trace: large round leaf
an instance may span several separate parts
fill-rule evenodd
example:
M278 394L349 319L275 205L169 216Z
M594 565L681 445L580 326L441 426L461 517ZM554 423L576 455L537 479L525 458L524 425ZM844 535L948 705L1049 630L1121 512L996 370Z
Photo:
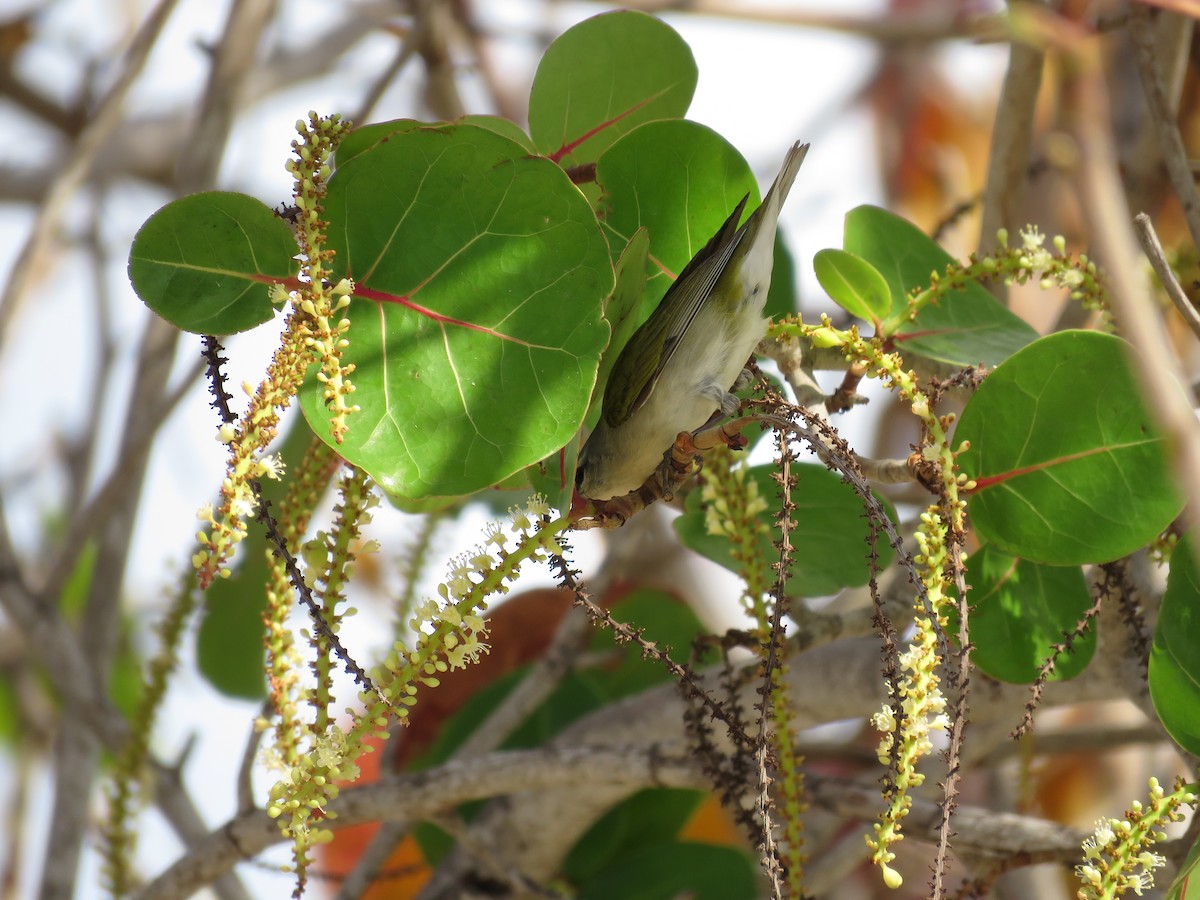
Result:
M626 246L639 227L649 230L651 267L645 290L642 318L648 315L679 272L721 227L743 196L750 194L749 210L758 203L758 186L745 159L729 142L708 127L686 120L665 120L642 125L615 144L597 163L597 179L604 193L603 223L618 251Z
M975 647L971 658L985 673L999 680L1014 683L1033 683L1053 646L1064 641L1064 633L1072 633L1092 602L1080 567L1046 566L1013 557L990 545L986 545L968 559L968 575L972 589L969 598L974 608L970 616L970 636ZM1082 636L1074 639L1071 653L1057 655L1051 681L1075 678L1087 665L1095 651L1095 629L1091 628Z
M822 466L810 464L793 464L791 470L796 485L791 498L796 506L791 542L794 549L791 574L787 587L788 593L799 596L821 596L834 594L845 587L866 585L871 573L868 564L868 527L862 504L852 489L837 476ZM685 513L674 521L674 526L682 542L690 548L733 571L738 571L728 538L708 534L699 490L688 494ZM772 479L773 465L763 465L750 468L747 475L756 481L759 495L767 501L768 509L759 516L764 521L773 522L781 504L778 484ZM886 568L895 552L882 535L876 545L879 568ZM776 535L770 529L759 539L765 558L775 561L779 555L772 542Z
M326 202L330 246L335 252L335 275L356 279L346 359L356 364L354 401L363 408L349 420L350 430L337 452L368 471L386 490L409 497L468 494L497 482L561 447L580 426L595 381L599 354L609 335L600 311L614 281L606 243L587 202L559 168L491 130L461 124L399 132L359 153L332 177ZM302 404L317 433L327 438L329 430L319 382L312 380L303 393Z
M1017 353L992 373L967 404L956 432L955 442L970 441L970 449L959 458L964 471L979 484L968 505L972 521L982 538L1019 557L1057 566L1111 561L1144 546L1170 523L1182 507L1164 456L1163 440L1155 433L1130 371L1125 341L1098 332L1066 331L1043 338Z
M1166 591L1163 597L1149 661L1149 685L1152 701L1159 716L1171 737L1188 753L1200 755L1200 577L1197 572L1195 555L1189 542L1195 538L1194 532L1173 551Z
M699 74L690 49L680 36L661 20L636 11L620 11L593 16L566 31L549 46L540 62L532 85L529 110L530 130L535 146L543 153L566 166L595 161L617 139L646 121L684 116L690 104Z
M154 312L186 332L223 335L244 331L271 319L275 311L269 299L270 285L295 277L297 245L290 228L262 202L241 193L209 192L187 196L164 206L142 226L132 244L129 261L129 276L137 294Z

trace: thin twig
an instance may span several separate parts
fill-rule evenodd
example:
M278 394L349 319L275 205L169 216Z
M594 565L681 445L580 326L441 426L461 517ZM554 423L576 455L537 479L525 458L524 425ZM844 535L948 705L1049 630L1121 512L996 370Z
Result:
M376 78L367 90L362 102L355 114L351 117L353 122L360 124L369 122L375 108L386 90L416 54L415 30L420 25L415 23L413 28L402 42L392 61Z
M135 460L135 470L127 491L118 498L97 542L95 573L89 585L80 627L80 644L90 678L106 684L120 633L121 619L119 612L124 578L148 455L145 449ZM43 900L66 899L74 896L79 857L86 829L90 790L99 760L100 743L93 734L83 728L64 727L55 746L55 789L48 841L54 852L43 870L41 894ZM148 418L149 411L156 408L169 376L177 330L154 317L147 324L140 347L119 452L120 456L131 455L132 445L149 446L142 438L156 433L160 423ZM73 722L79 712L69 701L63 714L63 722Z
M1140 244L1156 273L1168 296L1195 336L1200 338L1200 314L1185 293L1166 258L1164 250L1159 240L1149 216L1142 211L1134 217L1134 229Z
M190 193L207 188L215 181L222 154L228 140L234 117L243 104L245 83L258 64L258 47L261 37L275 10L277 0L241 0L231 5L220 39L216 43L214 57L205 91L199 105L199 112L181 149L176 168L176 187L182 193Z
M237 809L239 813L245 813L255 808L252 774L264 732L252 724L251 732L247 739L239 769L236 783L237 787ZM269 698L261 706L259 715L264 718L270 716L273 711L273 706Z
M862 456L856 453L854 458L866 479L879 484L893 484L912 483L918 480L912 468L910 459L892 459L878 460Z
M1005 19L999 16L965 17L952 12L953 7L929 6L927 12L903 15L873 16L855 16L810 11L787 6L754 6L739 0L692 0L682 6L682 10L694 14L745 21L823 30L855 36L887 45L921 45L950 40L1002 40L1006 35ZM680 11L681 5L677 0L641 0L622 5L652 13Z
M67 159L58 165L57 174L46 193L28 237L20 251L14 256L15 262L0 298L0 345L8 335L12 322L53 236L69 200L86 178L96 157L106 142L119 126L126 96L147 60L178 0L161 0L148 16L131 42L124 56L121 71L92 118L79 134Z

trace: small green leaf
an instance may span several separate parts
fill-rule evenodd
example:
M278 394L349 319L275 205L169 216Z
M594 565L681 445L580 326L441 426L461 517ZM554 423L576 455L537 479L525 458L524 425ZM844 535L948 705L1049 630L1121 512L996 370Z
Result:
M529 109L530 132L537 149L565 167L595 161L618 139L646 121L684 116L694 94L698 73L690 48L674 30L657 18L635 11L617 11L592 17L567 30L550 45L539 64L531 90Z
M625 248L642 226L649 230L651 262L639 322L648 317L678 273L721 227L744 195L750 194L750 210L758 203L758 186L742 154L712 129L686 120L664 120L643 125L617 142L597 163L597 180L603 192L605 205L602 222L614 248Z
M240 193L210 192L187 196L164 206L145 223L134 239L129 258L129 277L140 298L154 312L181 329L195 333L224 335L244 331L272 319L275 309L268 294L271 285L295 278L297 245L289 226L258 200Z
M1063 643L1065 632L1073 632L1092 602L1080 567L1046 566L1013 557L988 544L969 556L968 567L973 609L969 619L971 640L974 645L972 660L987 674L999 680L1014 683L1032 683L1055 644ZM1094 654L1096 637L1094 625L1081 637L1074 638L1072 653L1057 655L1051 680L1071 679L1084 670Z
M844 249L870 263L886 280L892 297L890 318L884 323L883 331L893 336L897 349L906 354L913 354L952 365L997 364L1038 337L1035 330L1003 306L982 286L972 283L921 309L915 320L908 320L908 292L929 287L931 273L943 274L954 258L911 223L878 207L860 206L846 215Z
M1098 332L1065 331L1042 338L1011 357L988 377L965 407L955 434L955 444L968 440L971 449L959 456L963 471L979 485L969 499L970 518L981 538L1016 556L1056 566L1109 562L1146 545L1176 517L1182 505L1165 457L1163 441L1152 426L1129 367L1126 342Z
M580 427L594 385L600 352L609 335L600 311L614 281L607 244L585 199L559 168L495 132L472 125L451 125L398 132L337 168L325 200L335 276L356 279L355 299L350 304L347 361L355 364L353 402L361 406L338 453L367 471L386 491L411 498L470 494L503 480L561 448ZM317 435L330 439L321 383L311 380L302 391L302 406Z
M1200 576L1197 572L1195 551L1191 545L1196 536L1193 531L1173 550L1166 591L1163 596L1150 655L1148 676L1151 698L1159 717L1167 731L1178 745L1190 754L1200 753L1200 671Z
M892 305L892 296L886 280L873 265L851 253L835 249L820 250L814 257L813 264L817 279L833 301L853 315L873 324L877 333L882 332L882 321L887 317Z
M16 686L14 680L7 675L0 679L0 745L11 746L25 733L22 721L20 703L16 695Z
M98 546L95 540L89 540L79 552L75 565L65 581L62 588L59 601L62 614L69 622L77 623L83 614L92 585L98 553Z
M1166 895L1166 900L1200 900L1200 839L1197 839L1192 845L1185 860L1180 866L1179 870Z
M790 468L797 484L791 497L797 508L793 516L796 523L791 539L794 550L792 573L787 586L789 593L799 596L821 596L834 594L845 587L865 585L871 576L867 561L868 528L862 505L851 488L821 465L795 464ZM708 534L699 490L688 494L685 513L674 521L676 532L686 546L733 571L738 571L728 538ZM772 477L773 465L750 467L747 475L757 483L759 495L767 501L769 508L760 515L762 521L771 522L780 509L779 489ZM887 566L894 552L886 540L880 537L877 548L880 569ZM769 531L760 537L760 543L768 558L777 560L778 554L771 543L775 535ZM894 516L885 501L890 516Z

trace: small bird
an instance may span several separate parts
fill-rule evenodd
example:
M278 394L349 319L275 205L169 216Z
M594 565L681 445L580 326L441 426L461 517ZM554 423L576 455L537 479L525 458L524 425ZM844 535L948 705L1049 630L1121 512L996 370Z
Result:
M618 357L605 390L601 418L581 450L575 485L581 497L603 501L638 489L655 470L680 432L693 432L706 424L719 409L726 417L737 411L739 402L731 390L769 324L763 313L771 278L778 214L810 145L797 143L791 147L775 180L759 207L738 227L748 196L743 197L724 224L683 269L648 320L635 332Z

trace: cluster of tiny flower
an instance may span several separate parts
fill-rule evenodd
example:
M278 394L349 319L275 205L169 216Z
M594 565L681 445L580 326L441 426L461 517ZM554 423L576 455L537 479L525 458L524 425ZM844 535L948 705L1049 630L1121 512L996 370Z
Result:
M1154 870L1165 865L1166 858L1147 849L1154 843L1165 840L1167 835L1155 827L1162 821L1179 821L1182 817L1179 806L1196 804L1197 796L1184 786L1178 786L1172 794L1166 795L1158 780L1149 778L1150 800L1148 808L1138 801L1134 801L1123 819L1098 819L1094 833L1082 843L1084 862L1076 866L1075 871L1082 885L1077 894L1079 900L1118 896L1128 890L1139 896L1154 886Z
M497 523L488 523L483 543L451 559L446 580L438 585L437 592L441 602L428 597L414 607L410 627L416 632L428 635L442 628L448 628L441 641L450 669L463 668L490 648L480 639L487 636L487 626L479 612L486 608L486 598L490 593L506 593L505 579L511 580L516 574L508 563L511 554L507 547L509 536ZM550 512L544 498L535 495L525 506L510 508L510 530L519 543L527 540L537 528L541 518ZM527 558L537 561L543 557L535 549Z
M898 724L892 707L886 705L872 717L872 724L883 733L878 748L878 758L884 766L890 763L895 749L896 767L888 808L866 839L874 863L879 866L885 884L894 889L904 880L889 864L896 856L889 848L903 838L899 824L907 814L911 804L910 791L923 783L924 775L916 770L917 762L932 751L931 731L948 729L950 722L945 712L946 701L940 689L936 668L938 664L937 639L932 620L927 616L918 616L916 633L908 648L899 658L899 685L887 685L889 693L899 692L904 721ZM938 562L942 546L937 529L926 533L918 531L917 536L926 540L921 544L927 561ZM943 597L926 582L930 602L936 610Z
M709 535L730 537L742 530L747 521L760 521L756 518L768 509L768 502L760 495L757 482L746 478L747 467L739 466L723 474L712 474L704 478L701 490L701 497L705 507L705 526ZM728 500L736 493L740 494L741 508L734 513Z
M1044 246L1046 237L1036 225L1030 225L1018 233L1022 243L1017 251L1016 262L1029 273L1028 278L1044 273L1039 283L1043 290L1062 288L1071 292L1073 299L1080 299L1079 290L1084 286L1087 274L1096 274L1095 264L1081 256L1079 262L1082 269L1075 267L1066 253L1065 238L1057 234L1052 241L1056 255ZM1007 247L1007 232L1002 229L998 235L1002 246Z
M257 501L248 479L228 476L222 482L223 504L219 515L211 503L204 504L196 513L197 519L209 527L196 533L196 538L201 547L192 557L193 568L204 573L218 559L223 560L229 552L228 548L242 540L246 532L246 521L257 513ZM245 466L249 478L280 478L284 471L284 464L278 456L268 454ZM223 443L230 443L235 437L234 425L221 426L218 436ZM209 574L228 578L230 569L223 567Z
M901 704L905 718L904 742L912 742L913 757L926 756L933 748L929 735L933 730L945 730L950 724L945 712L946 700L940 689L937 676L925 671L932 650L933 638L931 630L923 629L899 659L901 669L910 674L901 687ZM891 706L885 704L872 718L872 725L883 734L878 747L878 758L883 765L889 762L896 729L895 715ZM913 771L909 776L911 785L919 785L923 780L923 776Z

